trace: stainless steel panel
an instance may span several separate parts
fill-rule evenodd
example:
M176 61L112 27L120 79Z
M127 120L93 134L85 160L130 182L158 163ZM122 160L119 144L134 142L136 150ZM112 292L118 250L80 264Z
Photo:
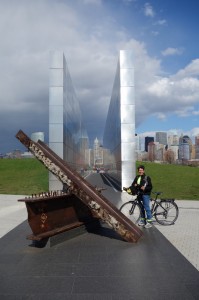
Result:
M126 123L131 124L132 122L132 117L134 117L135 111L135 105L129 105L125 104L127 105L121 105L121 123Z
M50 86L53 87L63 87L63 69L50 69L50 74L49 78Z
M53 143L58 142L63 143L63 124L49 124L49 139L50 143L55 142Z
M50 87L49 90L49 103L50 107L52 105L62 105L63 107L63 87Z
M53 109L50 109L49 112L49 122L50 124L53 123L63 124L63 106L53 106Z
M49 176L50 188L49 190L55 191L56 190L61 190L63 189L63 185L53 174L49 172Z
M133 70L134 66L134 61L133 54L132 50L120 50L120 66L121 70L123 68L127 69L132 68Z
M134 141L134 139L135 133L134 135L135 129L135 124L131 124L133 123L129 124L121 124L121 142L130 142Z
M52 145L53 149L58 155L69 163L72 168L79 170L83 167L88 167L88 164L85 160L85 151L88 151L89 141L82 143L82 138L89 140L83 124L79 103L75 93L73 85L64 54L60 52L53 52L51 55L50 71L49 90L49 145ZM49 184L50 190L56 186L56 180L49 179ZM59 182L57 179L57 183L59 186Z
M62 68L63 70L63 58L64 60L63 52L61 51L51 51L50 54L50 68Z
M128 161L124 162L123 160L122 165L122 171L123 169L122 176L122 186L127 187L129 187L131 184L135 176L136 170L134 161L132 164L132 161Z
M121 103L124 104L135 104L135 98L134 91L135 93L134 87L131 87L127 86L125 87L121 87L120 90L120 95Z
M104 134L104 146L109 149L114 158L112 166L117 168L111 172L117 175L114 176L121 176L121 186L129 186L132 179L135 175L135 108L134 85L133 51L129 50L129 51L122 50L120 53L119 61L116 72L112 93L106 124Z
M58 143L55 143L51 142L50 144L49 142L49 147L57 154L61 157L63 157L63 145L62 144L57 142Z
M132 156L134 155L135 147L135 143L133 142L131 143L122 143L121 146L121 160L124 161L132 161Z
M122 69L120 70L121 74L120 72L121 76L120 77L121 87L128 86L128 87L131 86L133 87L134 85L134 70L132 69Z

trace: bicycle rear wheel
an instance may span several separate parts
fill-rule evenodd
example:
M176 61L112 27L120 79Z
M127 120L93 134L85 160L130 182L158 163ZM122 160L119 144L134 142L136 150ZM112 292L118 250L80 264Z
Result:
M125 203L120 207L120 211L128 218L134 223L136 224L139 220L141 216L141 209L138 203L133 201L130 201Z
M179 211L177 204L174 201L170 200L161 200L155 211L155 213L154 215L157 222L162 225L170 225L174 224L178 217Z

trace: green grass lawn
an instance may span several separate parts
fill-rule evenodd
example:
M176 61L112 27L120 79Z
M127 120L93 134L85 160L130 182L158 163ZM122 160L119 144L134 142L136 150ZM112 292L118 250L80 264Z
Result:
M6 194L27 195L36 194L43 191L48 191L48 171L37 159L31 158L33 159L0 159L0 194Z
M199 167L193 167L182 165L161 164L151 163L140 163L144 165L146 174L150 176L152 180L153 187L153 191L159 191L163 192L162 198L171 198L189 200L199 200Z
M41 192L48 191L48 171L39 160L32 158L34 159L0 159L0 194L6 194L27 195L36 194ZM190 200L199 200L199 168L179 165L166 165L151 163L140 163L145 165L146 174L151 177L153 185L153 191L159 191L163 192L162 198L170 198Z

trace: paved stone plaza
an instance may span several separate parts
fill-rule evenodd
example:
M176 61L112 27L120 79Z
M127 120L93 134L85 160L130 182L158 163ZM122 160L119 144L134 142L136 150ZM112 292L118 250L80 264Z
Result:
M165 227L156 225L149 229L144 229L144 235L136 244L124 242L117 234L106 226L93 233L87 233L49 248L40 248L32 247L31 241L26 240L26 235L31 233L27 220L27 215L25 204L17 201L25 196L5 195L0 195L0 267L1 271L0 282L0 299L27 299L37 299L97 300L132 300L143 299L150 300L169 299L176 300L180 299L193 300L199 298L198 282L199 278L198 267L198 213L199 209L198 202L190 201L179 201L180 212L179 218L174 226ZM110 195L115 200L121 196L117 193ZM108 187L106 192L111 193Z
M175 225L169 226L165 226L159 225L155 223L155 227L180 251L193 266L199 270L199 201L178 200L177 203L179 207L179 216L177 220ZM4 236L7 233L25 220L27 219L27 211L24 203L16 201L26 196L14 195L0 195L0 237Z

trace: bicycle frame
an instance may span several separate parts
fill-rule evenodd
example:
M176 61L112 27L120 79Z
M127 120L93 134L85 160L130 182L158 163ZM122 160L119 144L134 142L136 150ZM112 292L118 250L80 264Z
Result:
M151 207L151 211L152 215L154 215L157 208L159 205L165 212L165 214L168 213L169 208L165 209L161 204L162 204L162 201L166 201L168 203L174 203L175 199L157 199L157 195L156 193L156 197L155 199L151 199L152 202L153 200L153 203ZM157 213L156 213L157 215L159 214Z
M178 217L178 214L179 212L177 204L175 203L175 199L157 199L158 195L162 194L160 193L162 192L154 192L155 196L155 199L151 199L153 202L151 209L152 214L155 218L157 222L163 225L170 225L174 224ZM159 206L161 209L158 209Z
M162 192L154 192L155 196L156 195L154 199L152 197L151 200L152 201L151 210L152 216L154 216L157 222L162 225L173 225L177 219L178 218L179 210L177 204L175 203L175 199L158 199L158 195L162 194L160 193ZM133 199L123 204L120 208L125 215L130 218L133 222L138 223L139 220L141 216L141 212L145 210L144 209L143 203L141 198L142 194L138 193L136 199ZM139 208L139 210L136 209Z

